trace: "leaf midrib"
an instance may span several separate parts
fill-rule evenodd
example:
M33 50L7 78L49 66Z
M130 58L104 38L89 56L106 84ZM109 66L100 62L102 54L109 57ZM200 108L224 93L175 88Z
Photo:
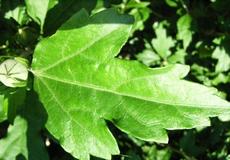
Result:
M61 79L57 77L53 77L45 74L39 73L36 74L35 70L33 73L38 77L38 79L46 78L55 81L60 82L66 84L73 85L85 88L96 90L98 91L111 93L116 95L121 96L137 99L143 101L147 101L152 103L156 103L169 106L178 107L198 108L200 109L200 108L211 109L228 109L229 111L230 107L229 109L230 106L226 107L228 106L217 107L208 105L200 105L197 107L198 105L196 104L186 104L174 103L174 104L167 102L160 101L155 99L150 99L146 97L132 95L115 91L110 89L104 88L97 86L97 85L80 82L75 80L74 82Z

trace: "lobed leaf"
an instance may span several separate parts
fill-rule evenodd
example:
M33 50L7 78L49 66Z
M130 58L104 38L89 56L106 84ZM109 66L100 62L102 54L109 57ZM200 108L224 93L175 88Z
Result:
M230 104L215 95L216 91L196 83L190 82L182 79L188 74L189 66L179 65L172 65L167 67L151 69L135 61L130 61L114 58L119 52L121 48L127 40L131 29L132 18L124 15L118 15L114 10L105 10L89 18L86 12L82 10L65 23L54 35L40 42L36 48L32 65L32 71L35 77L34 86L48 114L47 128L52 135L56 138L67 152L71 153L75 157L84 160L88 160L90 155L107 159L111 159L111 154L120 154L115 140L108 128L105 120L109 120L121 130L135 137L148 141L154 141L162 143L167 143L168 139L166 130L179 129L185 129L210 125L208 117L218 116L224 112L228 113L230 108Z
M170 57L171 53L170 48L171 48L175 45L175 41L171 38L173 37L167 36L166 28L165 30L164 25L164 23L155 23L153 26L155 30L156 38L153 38L151 42L152 44L152 45L158 54L159 56L160 54L161 58L166 59L169 55Z

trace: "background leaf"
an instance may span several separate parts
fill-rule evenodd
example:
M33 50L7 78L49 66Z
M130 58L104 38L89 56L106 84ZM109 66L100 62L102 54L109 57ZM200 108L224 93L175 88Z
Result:
M173 47L175 42L174 42L172 38L167 36L167 33L163 23L155 23L154 26L156 37L157 38L152 39L152 42L151 42L154 48L160 56L164 59L166 59L169 55L170 57L171 53L170 48Z
M47 117L46 113L39 102L35 93L31 91L31 92L27 93L27 97L24 103L25 103L23 107L20 107L20 116L18 116L14 119L14 123L10 126L8 130L7 137L4 138L0 140L0 159L7 160L17 159L15 158L21 156L22 156L27 159L32 160L41 160L39 159L48 160L49 158L44 143L40 135L41 130L44 126Z
M212 56L213 58L218 59L218 60L215 70L216 68L216 72L221 72L228 71L230 68L230 57L228 53L226 52L225 48L221 47L216 47L216 48L213 53Z
M0 149L1 147L0 154L0 158L4 160L9 160L16 159L17 156L21 154L26 158L28 159L28 155L27 144L26 138L27 124L26 120L20 117L17 117L15 120L14 125L9 127L8 131L8 135L7 138L0 140Z
M31 0L25 0L26 5L27 7L27 11L29 15L34 21L40 25L41 32L43 32L43 27L45 20L47 12L49 8L49 2L53 0L41 0L37 1Z
M186 50L190 43L192 39L193 32L191 30L192 21L192 17L188 14L187 14L185 15L184 15L178 19L177 26L178 31L177 38L178 39L183 41L183 48Z
M24 1L16 0L3 0L2 3L1 8L4 12L5 10L5 18L9 19L12 18L21 25L25 25L27 22L28 24L29 18L26 12L26 8L23 2Z

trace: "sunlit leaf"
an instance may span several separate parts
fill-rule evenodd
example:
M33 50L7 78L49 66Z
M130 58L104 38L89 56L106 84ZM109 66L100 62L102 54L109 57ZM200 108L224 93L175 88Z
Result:
M228 71L230 68L230 57L229 53L226 52L225 48L221 47L216 47L216 48L213 53L212 56L214 58L218 60L217 64L215 70L216 68L216 72L221 72Z
M164 23L155 23L154 26L155 31L156 35L156 38L152 39L152 44L154 48L160 56L164 59L166 59L169 55L170 57L171 53L170 48L174 46L175 45L175 41L171 38L173 37L167 36L167 35L166 29L164 27Z
M132 26L129 24L133 21L129 16L119 15L112 10L106 10L90 17L82 10L65 23L53 36L44 40L38 44L35 50L32 68L35 78L34 86L48 114L47 128L52 135L58 140L64 149L78 159L88 160L92 155L110 160L112 154L119 154L118 147L114 138L108 128L105 120L110 121L121 130L137 138L148 141L154 141L162 143L167 143L168 139L166 130L194 128L193 127L210 125L209 118L215 116L230 112L230 104L215 95L217 91L199 84L190 82L182 79L187 75L189 70L188 66L180 65L172 65L162 68L151 69L135 61L128 61L114 58L119 52L121 48L127 40ZM165 30L161 28L157 31L158 39L163 40L167 39L168 42L160 41L153 46L165 46L169 48L175 43L169 38L167 38ZM168 55L165 48L160 52L163 57Z

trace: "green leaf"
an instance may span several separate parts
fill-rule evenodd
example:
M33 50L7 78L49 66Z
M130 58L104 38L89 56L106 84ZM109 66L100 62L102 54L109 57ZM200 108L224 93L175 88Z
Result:
M212 58L216 59L218 60L215 70L217 72L221 72L228 71L230 68L230 58L229 54L226 51L224 47L216 47L216 48L212 54Z
M23 87L26 85L26 81L28 76L27 64L24 63L20 61L21 57L20 59L14 58L16 59L8 59L4 61L0 64L0 81L5 85L9 87Z
M19 2L18 0L6 0L2 2L2 4L1 8L6 11L5 16L5 18L9 19L12 18L21 25L23 25L27 23L29 19L29 18L26 12L26 8L24 4Z
M152 39L152 44L154 48L160 56L164 59L166 59L169 55L170 57L171 53L170 48L174 46L175 45L175 41L171 38L173 37L168 37L167 34L166 29L164 27L164 23L162 22L160 23L155 23L154 26L155 31L156 35L156 38Z
M165 0L166 3L171 7L177 7L179 2L177 1L179 0Z
M154 51L152 46L151 43L150 44L147 40L143 40L145 41L145 49L141 52L137 54L136 58L144 64L148 66L152 66L159 65L161 62L161 57Z
M178 48L176 52L174 53L176 54L174 54L168 58L168 62L172 63L170 64L180 63L184 64L185 62L186 51L184 49L180 49Z
M183 48L186 50L192 40L193 31L192 33L191 29L192 17L188 14L183 15L185 16L180 17L178 21L177 22L177 28L178 32L177 35L177 39L182 40L183 42Z
M58 0L41 0L37 1L31 0L25 0L26 5L27 7L27 11L28 13L34 21L40 25L41 32L43 33L43 28L45 21L48 10L49 10L54 7L54 6L58 4Z
M132 20L130 17L116 14L113 10L106 10L88 18L84 10L75 15L67 22L51 37L46 39L39 43L35 50L32 68L35 78L34 86L48 114L47 128L52 135L57 139L65 150L77 158L85 160L89 160L89 154L106 159L110 159L112 154L120 154L115 140L107 126L105 120L109 120L121 130L137 138L148 141L154 141L163 143L167 143L168 139L166 130L191 128L199 126L205 126L210 125L209 118L224 113L229 113L230 109L230 104L215 95L215 90L206 87L199 84L183 80L189 70L188 66L178 65L174 65L162 68L151 69L136 61L130 61L114 58L119 52L121 48L127 40L131 29L130 23Z
M25 0L26 5L27 7L27 11L29 15L34 21L40 25L41 31L42 33L43 31L43 26L45 21L46 15L48 11L49 7L49 2L53 0L35 0L37 1L31 0Z
M148 66L154 65L158 63L159 63L160 59L160 58L154 51L149 49L145 49L141 54L140 52L137 56L137 59L141 61L143 63Z
M52 9L53 7L59 3L59 0L49 0L48 10Z
M130 10L129 13L131 15L134 17L135 21L133 25L132 33L133 32L139 30L143 30L145 27L144 22L149 18L151 11L148 7L150 4L150 2L145 2L133 0L130 1L129 0L125 7L126 10ZM122 4L121 5L122 7Z
M32 92L33 93L29 92L27 96L26 103L24 104L26 104L21 111L21 116L17 116L14 121L14 124L9 127L7 137L0 140L0 159L3 160L11 160L15 159L20 155L30 160L48 160L49 158L47 152L46 152L44 143L40 135L41 129L45 123L46 119L46 115L45 112L37 98L36 94Z
M0 154L0 159L5 160L11 160L16 159L16 157L20 154L21 154L26 158L28 159L27 141L26 138L27 124L26 120L20 117L17 117L15 120L14 125L9 127L7 137L1 140L0 141L0 149L1 147Z

